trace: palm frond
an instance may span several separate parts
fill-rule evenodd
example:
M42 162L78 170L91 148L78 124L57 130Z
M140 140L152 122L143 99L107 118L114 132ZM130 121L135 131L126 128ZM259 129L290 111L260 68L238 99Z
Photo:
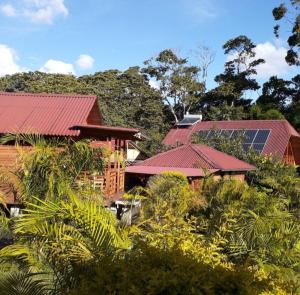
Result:
M51 290L47 284L44 278L40 278L41 274L37 273L35 274L18 272L16 273L12 273L6 276L0 280L0 285L1 295L46 295L50 294Z

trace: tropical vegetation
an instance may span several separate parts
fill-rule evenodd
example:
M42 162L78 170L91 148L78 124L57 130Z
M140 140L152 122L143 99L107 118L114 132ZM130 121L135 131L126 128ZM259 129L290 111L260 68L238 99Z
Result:
M275 157L258 155L255 151L243 151L240 138L230 142L217 133L205 143L254 165L257 169L246 174L246 183L231 179L213 180L209 174L203 179L200 191L191 190L186 177L179 173L169 172L150 178L145 188L137 187L123 195L130 200L140 200L142 204L140 216L132 226L127 226L105 207L102 194L93 188L82 173L101 173L109 156L109 151L103 149L92 149L88 141L49 139L30 135L9 135L2 137L1 144L14 142L19 153L19 157L15 167L0 169L0 291L2 295L125 294L300 294L300 180L298 167L285 164ZM150 155L164 148L161 141L166 131L188 111L203 114L204 119L218 120L241 119L276 119L287 118L299 131L300 127L300 79L298 75L288 80L272 77L261 86L256 79L257 67L265 61L255 57L255 45L249 37L241 35L227 41L223 46L224 52L228 56L223 72L215 76L216 88L207 89L208 70L215 56L204 46L198 53L198 63L192 63L191 57L183 57L173 50L167 49L147 60L142 68L135 66L123 71L109 70L80 77L32 72L0 77L0 90L34 92L77 93L97 95L105 124L138 127L149 139L140 146ZM296 12L296 17L291 22L291 34L288 40L289 48L286 59L289 64L299 66L299 0L290 0L272 10L276 23L288 18L290 10ZM21 216L7 218L4 185L23 205ZM255 103L248 98L248 92L262 90ZM280 26L275 25L275 35L280 34ZM203 139L196 137L194 141L203 143Z

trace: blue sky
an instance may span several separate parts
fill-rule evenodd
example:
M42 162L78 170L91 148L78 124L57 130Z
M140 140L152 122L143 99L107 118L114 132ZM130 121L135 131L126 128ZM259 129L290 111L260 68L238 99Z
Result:
M184 56L201 44L208 46L215 52L216 56L209 72L209 86L213 85L213 77L222 70L226 58L223 54L222 45L229 39L244 33L258 45L258 55L265 58L267 62L259 72L259 77L262 81L272 74L276 74L282 77L288 77L294 74L296 70L287 66L284 61L285 43L279 40L275 40L273 33L273 21L271 11L280 1L274 0L116 0L0 0L0 75L27 70L41 70L47 72L72 72L77 75L81 75L114 68L123 70L133 65L142 65L143 61L158 53L165 48L171 48L176 50Z

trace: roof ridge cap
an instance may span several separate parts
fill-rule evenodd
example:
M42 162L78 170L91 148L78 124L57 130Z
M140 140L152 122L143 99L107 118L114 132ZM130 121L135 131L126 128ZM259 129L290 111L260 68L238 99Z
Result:
M140 163L142 163L150 159L152 159L156 158L161 155L164 154L170 153L171 152L175 150L177 150L186 146L187 145L181 145L181 146L174 148L172 148L166 151L164 151L150 157L151 158L145 159L145 160Z
M212 160L200 150L198 150L194 147L197 146L204 146L208 148L216 150L216 149L213 148L204 144L190 144L192 149L201 157L205 159L204 160L208 162L212 167L213 165L213 169L220 169L219 165L217 165L217 163Z
M10 92L0 91L0 95L15 96L35 96L52 97L56 97L54 96L60 97L64 97L83 98L93 98L93 99L97 98L97 95L91 94L87 94L69 93L55 93L39 92L35 93L31 92L22 92L24 91L16 92Z

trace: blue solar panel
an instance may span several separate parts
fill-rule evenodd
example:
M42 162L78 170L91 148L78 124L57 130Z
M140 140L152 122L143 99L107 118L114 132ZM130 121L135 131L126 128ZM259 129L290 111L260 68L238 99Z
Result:
M256 152L261 153L264 147L265 143L263 144L259 143L261 144L253 144L252 147Z
M270 131L271 130L259 130L255 138L254 143L265 143L269 135Z
M234 130L224 130L224 128L221 132L222 136L225 136L230 138L233 131Z
M253 141L253 140L257 133L257 130L245 130L244 137L245 135L245 138L244 142L247 143L251 144Z
M249 129L243 130L223 129L221 130L205 130L199 131L199 135L204 139L208 139L213 138L217 136L221 136L226 138L233 139L241 138L242 142L243 150L247 151L251 148L257 152L257 153L261 153L263 150L270 133L270 130L264 129Z

